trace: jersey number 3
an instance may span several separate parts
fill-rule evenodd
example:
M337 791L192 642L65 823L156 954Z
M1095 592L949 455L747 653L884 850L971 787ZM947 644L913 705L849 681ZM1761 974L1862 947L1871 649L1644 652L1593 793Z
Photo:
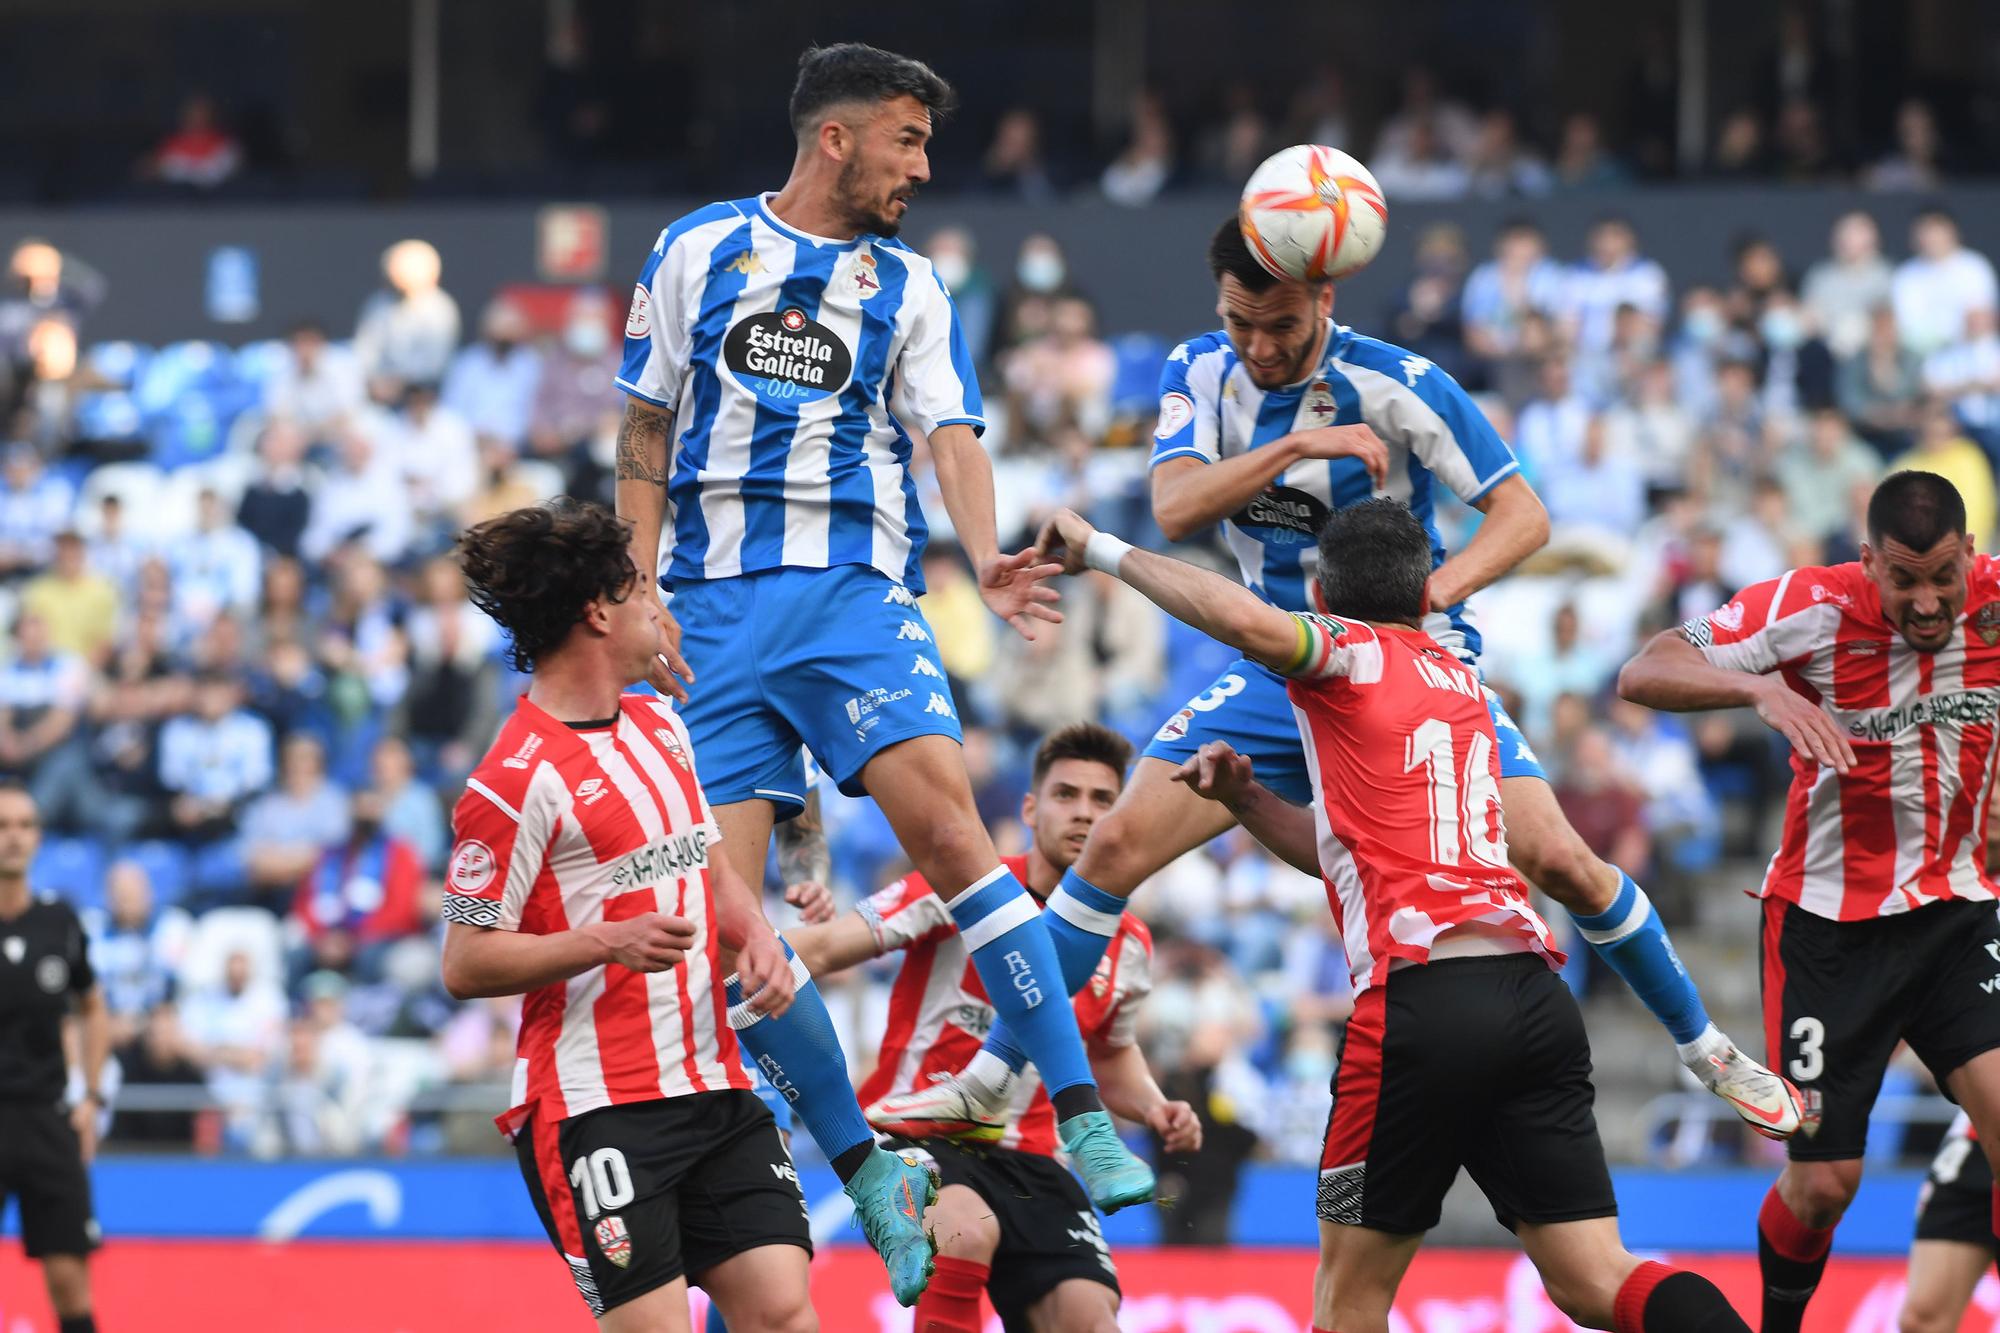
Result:
M1508 861L1497 782L1492 771L1493 739L1483 731L1473 732L1462 769L1457 765L1452 727L1444 719L1430 718L1419 725L1407 740L1404 772L1427 766L1429 775L1431 857L1438 865L1457 866L1469 862L1495 869L1506 869Z

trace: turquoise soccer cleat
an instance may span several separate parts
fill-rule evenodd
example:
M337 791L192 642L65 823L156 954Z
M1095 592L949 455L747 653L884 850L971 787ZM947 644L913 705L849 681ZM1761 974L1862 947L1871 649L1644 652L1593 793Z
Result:
M1151 1200L1156 1192L1154 1171L1127 1149L1116 1133L1108 1112L1097 1110L1080 1114L1059 1123L1057 1128L1065 1149L1083 1178L1093 1204L1107 1216L1125 1206Z
M912 1155L900 1154L878 1147L844 1188L853 1203L864 1235L885 1263L895 1298L904 1307L914 1306L933 1274L936 1243L924 1226L923 1211L938 1198L938 1177Z

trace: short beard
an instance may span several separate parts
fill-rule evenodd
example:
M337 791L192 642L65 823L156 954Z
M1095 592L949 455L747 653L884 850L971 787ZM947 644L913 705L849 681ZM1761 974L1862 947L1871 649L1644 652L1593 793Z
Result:
M862 191L859 184L860 164L858 160L851 160L843 165L834 185L834 202L841 211L844 225L856 234L872 233L884 237L894 237L900 229L900 220L887 217L874 211L862 199Z

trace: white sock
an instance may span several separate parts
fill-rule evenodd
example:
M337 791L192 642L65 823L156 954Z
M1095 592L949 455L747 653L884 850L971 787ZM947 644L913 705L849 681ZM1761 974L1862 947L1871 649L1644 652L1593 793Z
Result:
M1711 1022L1706 1029L1693 1040L1685 1043L1677 1043L1676 1049L1684 1065L1697 1072L1710 1067L1711 1058L1725 1056L1734 1046L1733 1042Z
M983 1102L992 1103L1002 1098L1010 1088L1014 1073L1001 1058L981 1048L960 1076L962 1083Z

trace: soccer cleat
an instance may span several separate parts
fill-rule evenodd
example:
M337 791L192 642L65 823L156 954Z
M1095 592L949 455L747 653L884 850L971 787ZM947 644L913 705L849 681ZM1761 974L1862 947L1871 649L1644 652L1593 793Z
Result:
M947 1074L924 1088L883 1098L864 1110L865 1119L879 1131L907 1138L944 1137L981 1142L996 1142L1004 1136L1012 1078L991 1096L958 1074Z
M1083 1113L1058 1123L1057 1129L1064 1147L1083 1179L1093 1204L1107 1216L1126 1206L1151 1200L1155 1193L1154 1171L1130 1152L1119 1138L1107 1111L1097 1110Z
M1710 1091L1731 1105L1745 1122L1761 1136L1776 1140L1789 1139L1802 1125L1802 1111L1798 1091L1789 1081L1746 1056L1732 1044L1689 1065L1696 1076Z
M937 1199L938 1183L936 1175L912 1156L877 1148L845 1187L865 1236L884 1262L896 1300L904 1307L914 1306L933 1275L936 1243L924 1225L924 1210Z

